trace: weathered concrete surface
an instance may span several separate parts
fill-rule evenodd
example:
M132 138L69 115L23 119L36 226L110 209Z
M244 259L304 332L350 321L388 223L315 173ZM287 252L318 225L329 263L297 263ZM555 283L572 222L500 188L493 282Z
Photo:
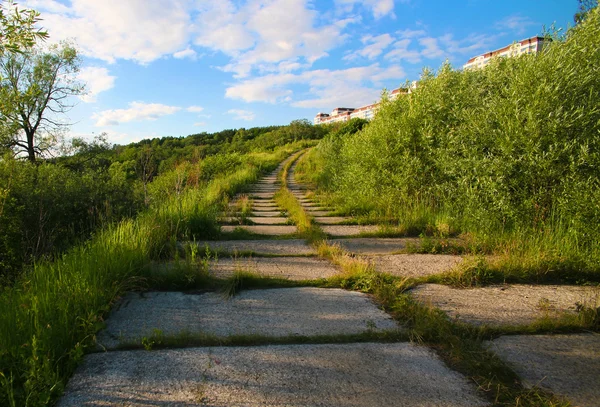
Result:
M272 217L274 216L268 217L261 217L263 216L258 217L252 216L253 217L248 217L247 219L254 224L259 225L284 225L292 223L290 219L286 217Z
M328 225L333 225L340 224L351 220L353 219L349 217L333 216L326 216L324 217L314 217L314 221L319 224Z
M381 254L391 254L406 249L408 245L418 245L420 239L416 238L352 238L350 239L334 239L330 240L330 243L337 245L350 252L358 254L378 255Z
M373 328L381 330L395 330L399 328L391 317L377 307L368 295L337 289L324 289L304 287L243 291L228 300L220 293L189 294L177 292L128 293L115 308L107 320L106 329L98 334L98 344L112 350L122 341L141 343L142 338L151 336L157 328L165 335L175 335L186 332L194 334L206 334L224 338L233 335L261 335L275 337L294 335L307 336L324 335L357 334Z
M325 225L320 228L328 235L333 237L350 236L358 236L362 234L379 232L380 227L376 225ZM320 216L319 214L314 216Z
M539 386L549 390L555 394L566 396L574 406L585 407L598 407L600 398L600 335L595 333L589 334L555 335L533 335L503 336L488 344L491 350L496 353L511 366L524 382L527 387Z
M476 395L475 386L459 374L447 368L430 349L407 343L381 344L369 343L335 345L296 345L249 347L224 347L99 353L87 355L67 387L65 395L58 403L58 407L101 406L214 406L317 407L395 407L465 407L489 405Z
M275 201L271 200L267 200L263 201L253 201L253 208L268 207L277 207L277 205ZM254 209L252 210L257 210L255 209Z
M225 233L234 232L236 228L240 228L245 230L251 233L259 235L272 236L280 236L289 235L293 234L297 232L296 226L287 225L283 226L273 225L245 225L231 226L225 225L221 227L221 231Z
M250 198L257 199L271 200L274 196L274 192L250 192L249 195Z
M262 214L264 213L262 212L276 212L280 213L281 209L275 204L269 204L271 205L267 205L259 206L253 205L251 209L253 213L258 213L260 217L261 216L267 216Z
M520 325L530 323L541 317L558 318L561 313L576 313L577 303L598 306L600 291L599 287L534 285L505 285L466 289L461 289L435 284L425 284L412 289L410 293L423 303L430 303L448 313L450 317L472 324L496 326L507 325Z
M330 214L333 212L326 210L306 210L306 213L311 216L314 217L318 217L331 215Z
M459 256L449 255L415 254L399 254L395 255L369 256L375 266L377 271L399 276L410 277L420 277L442 273L450 270L462 262L463 258Z
M326 260L310 257L278 257L274 258L256 257L258 258L222 259L218 259L210 264L209 269L212 274L221 278L230 276L236 271L247 271L265 276L289 279L292 280L307 280L323 278L328 278L338 273L336 267Z
M251 216L256 217L281 217L283 212L282 211L272 210L267 210L263 211L259 210L260 211L255 211L251 212Z
M253 253L261 255L289 255L293 256L308 255L312 255L316 254L315 249L308 245L304 239L286 239L284 240L243 240L221 241L201 241L197 242L202 254L202 248L207 247L215 251L221 251L235 255L241 253Z

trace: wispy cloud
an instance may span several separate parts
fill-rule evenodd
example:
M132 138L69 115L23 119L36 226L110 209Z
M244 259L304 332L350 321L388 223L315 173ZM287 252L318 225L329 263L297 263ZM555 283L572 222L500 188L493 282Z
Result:
M247 110L237 109L231 109L227 111L227 113L234 116L234 119L239 120L251 121L255 119L255 114L252 112Z
M99 93L112 89L116 80L116 76L110 75L108 69L101 67L93 67L91 66L82 68L77 75L78 79L86 84L86 94L80 97L84 102L89 103L95 102Z
M527 31L529 27L536 25L536 23L528 17L523 16L518 14L516 15L509 16L499 21L494 24L495 28L499 30L506 30L510 31L519 35L523 35Z
M124 122L151 120L156 120L160 117L173 114L181 110L181 107L172 106L156 103L131 102L128 109L118 109L101 111L92 115L92 119L96 120L96 126L100 127L105 126L117 125Z

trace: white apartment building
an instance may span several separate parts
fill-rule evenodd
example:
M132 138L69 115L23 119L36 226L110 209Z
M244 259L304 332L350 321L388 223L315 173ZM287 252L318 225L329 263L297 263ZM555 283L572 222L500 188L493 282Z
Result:
M552 40L542 37L537 36L519 41L512 44L496 50L488 52L470 59L468 61L463 67L463 69L479 69L485 67L490 62L493 57L512 57L527 54L531 54L541 52L545 45Z
M319 113L314 117L314 125L321 124L339 122L346 122L354 118L360 118L368 120L371 120L374 116L379 107L379 103L376 103L368 105L357 108L345 108L339 107L334 109L331 114L323 113ZM400 95L410 93L410 89L398 88L391 91L389 95L390 100L394 100ZM413 87L417 86L413 83Z

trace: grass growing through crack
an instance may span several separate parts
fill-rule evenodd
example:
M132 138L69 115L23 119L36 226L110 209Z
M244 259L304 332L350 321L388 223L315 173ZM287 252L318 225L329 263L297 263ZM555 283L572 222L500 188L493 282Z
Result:
M158 330L154 330L152 334L136 341L123 341L118 345L118 349L123 350L143 349L150 350L165 348L175 348L210 346L248 346L298 344L332 344L366 342L395 342L408 340L406 335L400 331L381 331L374 329L368 329L364 332L355 334L321 335L306 336L300 335L273 336L254 334L241 335L219 336L203 333L182 332L174 335L167 335Z

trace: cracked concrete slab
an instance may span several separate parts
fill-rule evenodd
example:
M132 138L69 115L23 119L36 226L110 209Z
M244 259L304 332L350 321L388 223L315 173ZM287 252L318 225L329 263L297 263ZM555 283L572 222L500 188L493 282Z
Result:
M244 258L234 259L230 258L222 259L218 259L209 265L209 270L212 275L221 278L229 277L236 271L248 271L259 275L294 280L310 280L314 279L327 278L338 274L338 269L328 261L322 259L311 257L278 257L272 258L256 257L254 258Z
M253 199L257 199L272 200L274 196L274 192L249 192L249 197Z
M99 353L87 355L70 382L57 407L124 405L133 407L168 406L184 406L243 407L254 406L277 407L385 407L473 407L490 405L476 393L475 386L463 376L447 367L432 350L409 343L380 344L376 343L353 344L289 345L250 347L221 347Z
M306 213L311 216L314 217L323 217L332 214L332 212L327 210L306 210Z
M398 326L390 316L376 306L367 294L343 290L302 287L243 291L231 298L225 298L222 293L209 292L201 294L189 294L181 292L151 292L126 294L113 310L106 322L106 328L97 335L98 344L108 349L115 349L122 342L134 342L139 344L144 337L149 337L158 330L165 336L186 333L226 337L234 335L259 335L273 337L358 334L370 330L397 330Z
M327 216L323 217L314 217L314 221L318 224L327 225L334 225L343 223L352 220L352 218L343 216Z
M452 255L414 254L400 254L394 255L369 256L369 260L373 262L377 271L405 277L420 277L437 274L449 271L463 261L463 257Z
M333 237L352 236L359 236L363 234L370 233L374 233L379 231L380 227L376 225L325 225L320 228L328 235ZM314 216L324 216L319 214Z
M555 394L565 396L576 406L583 407L596 407L600 398L600 388L598 384L600 379L600 334L592 333L588 334L552 335L526 335L504 336L487 343L490 349L511 366L529 388L536 386L549 390Z
M214 251L220 251L236 255L240 253L252 253L260 255L289 255L293 256L310 255L316 255L316 250L309 245L302 239L287 239L283 240L242 240L220 241L200 241L195 243L201 248L208 247Z
M288 224L293 223L289 218L280 216L278 217L270 216L272 217L267 217L259 216L261 217L252 216L247 218L251 223L258 225L284 225Z
M566 313L576 314L577 303L598 307L600 303L600 288L587 286L518 285L499 285L487 287L462 289L436 284L424 284L413 289L409 292L421 302L438 307L451 317L470 324L496 326L508 325L515 326L532 323L537 319L544 317L555 319Z
M408 245L418 245L421 239L415 238L340 238L328 240L330 243L337 245L347 251L357 254L373 255L390 254L406 249Z
M225 233L233 232L238 228L254 234L268 236L282 236L295 234L297 230L296 226L286 225L243 225L233 226L225 225L221 227L221 231Z
M253 210L257 210L255 209L254 208L275 207L277 207L277 203L274 201L270 200L267 200L263 201L254 201L252 206L253 206Z

